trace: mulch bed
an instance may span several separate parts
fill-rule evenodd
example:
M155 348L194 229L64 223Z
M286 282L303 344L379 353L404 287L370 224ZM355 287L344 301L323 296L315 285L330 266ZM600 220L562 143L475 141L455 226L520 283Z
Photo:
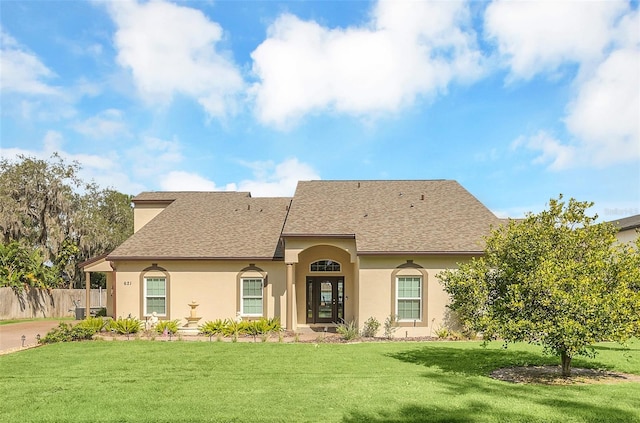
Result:
M570 377L565 377L561 375L561 366L528 366L526 367L509 367L498 369L492 372L490 376L495 379L515 383L525 383L551 385L565 385L606 384L611 384L625 382L640 382L640 375L628 374L595 369L581 368L572 368Z

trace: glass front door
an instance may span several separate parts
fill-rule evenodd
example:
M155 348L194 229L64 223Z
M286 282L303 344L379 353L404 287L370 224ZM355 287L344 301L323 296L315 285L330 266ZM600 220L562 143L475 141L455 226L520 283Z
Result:
M344 277L307 277L307 323L338 323L344 321Z

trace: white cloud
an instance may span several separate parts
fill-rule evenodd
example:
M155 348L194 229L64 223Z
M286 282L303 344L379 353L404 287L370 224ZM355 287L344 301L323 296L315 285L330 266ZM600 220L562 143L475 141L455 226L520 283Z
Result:
M558 140L544 131L540 131L535 135L528 137L521 136L512 143L512 148L516 149L522 147L524 147L530 150L539 151L540 155L533 160L533 164L539 164L548 165L549 169L554 170L561 170L575 165L576 155L575 147L564 145Z
M167 191L216 191L221 189L216 187L215 183L197 174L183 171L171 171L161 178L160 183L161 189Z
M329 110L361 116L375 115L382 112L395 112L411 104L420 96L431 97L445 90L453 80L472 81L482 74L482 57L476 45L475 34L470 25L470 16L467 4L460 2L397 2L381 0L372 12L371 21L359 27L329 29L313 21L304 21L290 14L281 15L268 29L268 38L252 52L253 71L260 80L251 88L256 102L256 113L262 122L282 127L290 126L296 119L308 113Z
M54 77L54 73L40 61L38 57L20 46L16 40L8 34L3 31L0 34L0 43L1 47L0 54L0 89L5 93L16 93L34 95L54 95L59 94L58 89L48 84L46 81Z
M223 37L222 29L217 23L210 21L201 11L157 0L139 4L135 1L122 1L106 3L118 28L115 37L115 44L118 50L117 60L121 66L131 70L138 91L148 101L154 103L168 104L176 93L194 98L200 103L210 117L223 117L233 111L237 95L245 87L239 71L226 52L221 52L216 49L216 45Z
M99 139L102 138L108 138L121 135L127 136L128 134L127 126L123 121L123 115L121 111L116 109L108 109L101 112L96 115L81 122L76 123L73 127L76 131L86 136Z
M538 1L526 2L494 1L485 10L485 26L486 36L497 43L499 52L504 62L509 68L513 78L529 79L539 73L553 71L568 63L582 63L601 60L614 34L616 21L630 7L626 1L585 1L581 2L563 1Z
M261 197L266 197L293 196L298 181L303 180L316 180L321 178L317 173L310 165L299 162L295 157L284 161L276 165L272 162L255 162L248 165L254 169L254 180L244 180L238 184L238 190L251 192L252 196Z
M590 162L600 165L606 165L617 162L640 159L640 50L628 48L614 51L606 60L599 65L592 77L580 85L577 97L569 106L565 122L569 131L580 139Z
M178 139L166 140L151 136L142 136L140 141L130 148L125 151L125 155L133 165L130 171L136 176L144 179L151 178L155 178L160 173L164 173L168 171L184 160L182 153L182 144ZM158 181L153 181L154 185Z
M59 131L48 130L42 140L42 148L38 150L29 150L17 148L0 148L0 156L9 160L16 161L19 155L35 158L41 160L49 160L55 152L68 163L76 161L80 164L81 169L78 175L85 182L93 181L102 187L110 187L124 193L134 194L144 190L144 185L138 182L132 181L127 174L116 152L105 151L100 154L82 154L70 153L64 150L65 139Z
M637 10L632 10L628 2L620 1L596 2L509 2L497 1L488 6L485 15L485 26L488 36L497 42L501 57L510 70L509 79L528 79L538 74L553 74L566 65L576 65L578 70L573 82L574 94L567 106L563 122L567 132L565 141L550 136L543 130L531 137L522 137L514 143L542 153L534 162L548 164L550 169L557 170L586 165L598 167L640 159L640 53L640 35Z
M299 162L295 157L276 164L270 161L262 162L241 163L246 167L253 170L253 179L247 179L237 183L230 183L223 187L218 187L216 183L196 173L183 171L171 171L161 178L160 183L161 190L178 191L249 191L253 197L286 197L293 196L298 180L311 180L320 179L319 175L307 164Z

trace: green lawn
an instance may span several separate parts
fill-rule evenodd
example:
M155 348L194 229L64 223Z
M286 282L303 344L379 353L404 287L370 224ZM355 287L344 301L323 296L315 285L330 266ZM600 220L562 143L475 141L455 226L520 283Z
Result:
M96 341L82 343L54 344L0 357L0 422L42 421L47 422L206 422L303 422L550 422L640 422L640 383L559 386L519 385L494 380L486 376L497 367L532 364L557 364L556 358L542 356L536 347L517 345L503 351L497 342L484 349L476 342L304 344L203 342ZM602 368L640 374L640 341L634 341L627 349L615 344L601 344L596 359L574 359L574 366Z
M0 320L0 326L5 325L28 322L39 321L70 321L75 320L75 317L52 317L48 318L34 318L18 319L14 319Z

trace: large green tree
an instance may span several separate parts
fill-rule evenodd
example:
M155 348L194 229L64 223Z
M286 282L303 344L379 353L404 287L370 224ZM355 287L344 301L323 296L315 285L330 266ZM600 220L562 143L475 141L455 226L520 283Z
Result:
M81 286L82 280L77 268L77 263L109 251L114 248L133 232L133 213L130 206L131 196L109 189L100 189L96 184L84 182L78 175L81 168L77 162L68 163L55 153L48 161L20 155L16 161L0 159L0 229L4 246L16 241L28 251L39 251L44 260L70 285Z
M450 307L469 330L483 332L485 339L501 338L505 343L522 341L542 345L545 352L561 356L563 376L570 375L572 358L577 355L594 356L593 344L602 341L624 341L631 337L640 335L640 253L637 245L620 244L615 237L616 228L610 223L596 223L597 216L588 216L586 211L592 204L571 199L566 203L560 198L551 200L548 209L538 214L528 214L524 220L512 220L496 229L486 238L485 256L459 265L459 269L444 271L439 275L445 290L451 297Z

